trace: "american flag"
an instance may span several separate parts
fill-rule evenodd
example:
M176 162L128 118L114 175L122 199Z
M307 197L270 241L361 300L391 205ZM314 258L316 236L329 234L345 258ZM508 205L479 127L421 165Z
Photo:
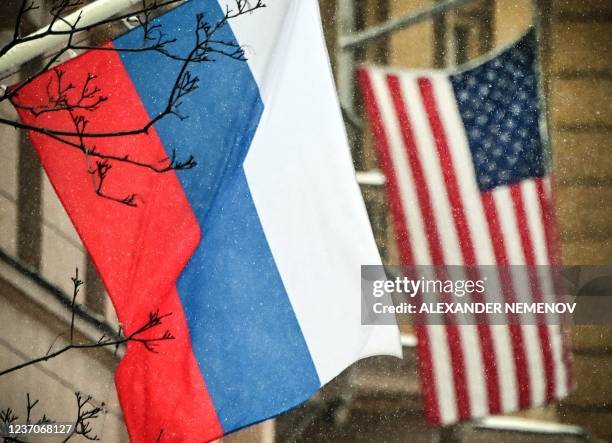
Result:
M509 48L484 62L457 72L398 70L374 67L359 69L358 75L369 120L374 133L380 164L387 178L387 192L402 261L406 264L427 265L535 265L556 263L557 257L549 179L546 173L540 125L535 37L532 30ZM539 406L567 396L573 385L566 333L560 325L527 325L510 323L506 325L479 324L473 325L415 325L425 413L429 421L437 425L446 425L462 420ZM544 294L554 294L552 276L539 273L530 276L533 284L528 287L510 287L507 296L518 300L544 301Z

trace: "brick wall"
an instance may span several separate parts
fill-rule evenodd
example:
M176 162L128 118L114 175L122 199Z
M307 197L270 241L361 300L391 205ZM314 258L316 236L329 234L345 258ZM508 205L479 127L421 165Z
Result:
M564 262L568 264L612 264L612 103L612 2L604 0L553 0L547 3L548 52L547 63L550 129L556 180L557 199L556 206ZM612 329L605 327L575 327L573 342L578 390L559 408L564 421L582 425L598 436L607 440L612 440L612 386L609 381L612 377Z

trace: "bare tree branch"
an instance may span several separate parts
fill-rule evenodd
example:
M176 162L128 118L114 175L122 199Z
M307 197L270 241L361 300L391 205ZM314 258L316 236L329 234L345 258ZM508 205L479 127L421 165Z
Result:
M103 403L99 406L92 405L92 397L90 396L84 397L80 392L76 392L75 396L77 404L77 417L72 431L61 443L66 443L73 437L77 435L81 436L90 441L98 441L99 437L95 434L93 432L91 421L99 418L100 414L107 413L104 409L105 404Z
M45 38L49 36L70 36L79 33L93 30L99 27L118 22L124 19L127 19L137 15L143 14L161 9L165 7L177 4L185 0L169 0L158 2L156 1L151 4L125 14L117 15L113 17L95 22L85 26L71 26L70 29L58 30L54 30L53 25L60 19L54 13L52 21L45 31L24 37L14 38L0 49L0 58L14 48L22 44Z
M76 314L76 300L78 296L81 287L84 283L79 277L78 266L75 271L75 276L71 278L73 285L73 295L71 303L71 313L70 336L70 343L73 344L74 342L75 312Z
M217 32L225 26L230 19L252 12L266 6L261 0L253 5L243 0L237 0L237 6L235 10L228 8L223 18L213 24L208 23L204 18L203 14L196 14L196 22L194 44L186 56L177 55L164 48L167 44L174 41L174 39L164 40L161 45L158 44L146 47L124 49L128 52L137 52L156 51L174 60L181 62L181 67L172 87L165 107L148 122L141 127L109 132L87 132L79 133L72 130L60 130L23 124L6 119L0 119L0 123L34 131L47 135L53 135L64 137L100 138L119 137L146 134L156 124L167 116L174 115L180 118L184 117L177 111L181 103L180 99L197 90L199 79L188 70L190 65L200 63L216 61L209 54L217 54L232 58L239 61L246 61L243 48L231 42L217 40L213 38ZM86 47L91 50L112 51L122 51L122 48ZM64 107L54 107L49 106L45 112L68 110ZM5 93L11 98L18 96L17 91L11 89ZM69 42L65 50L76 47L83 48L83 46L76 46ZM29 107L13 100L16 107ZM19 90L23 88L22 84L18 85Z
M105 404L95 405L91 396L85 396L80 392L75 392L76 410L76 416L70 432L65 437L62 441L64 443L69 441L76 436L80 436L90 441L98 441L99 437L93 433L92 421L98 419L100 415L106 413ZM12 435L9 431L12 425L41 425L58 423L56 421L49 418L44 414L34 422L33 417L34 408L39 404L39 400L31 401L30 394L26 393L26 419L25 423L19 423L20 418L11 407L4 410L0 411L0 437L2 437L4 443L27 443L23 438L23 434Z
M171 315L171 313L161 314L157 311L149 313L148 321L129 336L118 339L111 339L104 336L96 343L80 344L70 344L63 347L56 351L9 368L0 371L0 377L32 365L50 360L74 349L88 349L119 346L131 342L141 343L149 352L157 353L157 343L175 339L168 329L160 335L149 338L141 337L144 333L163 325L163 319Z
M71 82L66 85L62 80L66 72L59 68L52 69L57 79L51 78L47 85L47 89L48 103L40 106L32 106L22 105L17 102L13 103L15 108L25 110L35 116L39 116L45 113L63 111L78 110L82 110L91 112L99 109L100 105L108 100L108 98L100 94L101 90L98 86L93 85L93 81L98 77L94 74L88 73L83 86L79 89L79 93L76 97L72 97L69 93L75 89L75 85Z
M80 349L90 349L106 347L117 347L130 342L139 343L148 351L153 353L157 353L157 345L161 342L175 339L170 331L166 329L162 333L151 336L148 333L159 329L163 324L164 319L173 314L170 313L160 314L158 310L149 313L145 322L139 327L126 336L115 338L110 338L103 335L97 342L83 344L74 342L74 330L75 326L74 321L75 313L78 308L76 301L79 290L83 283L78 277L78 269L75 276L71 278L73 282L73 296L71 306L71 323L69 332L70 342L66 345L57 350L51 352L52 347L43 355L6 369L0 371L0 377L30 366L55 358L71 350Z
M19 417L12 408L9 407L0 411L0 437L3 437L4 443L27 443L21 439L22 434L16 435L9 435L10 425L23 424L25 423L19 423ZM31 401L30 393L26 393L26 418L25 425L36 424L34 425L52 424L56 422L48 418L46 414L44 414L36 420L33 419L33 414L35 407L39 404L39 400Z
M20 39L20 31L23 18L27 13L33 10L39 9L39 7L35 5L34 1L26 0L22 0L22 1L16 20L14 27L13 41Z
M198 165L192 154L185 159L177 159L175 150L170 157L153 162L136 159L128 154L107 154L108 149L90 144L92 140L104 139L103 144L111 139L148 134L153 126L172 115L181 121L190 117L181 111L184 100L198 89L200 79L190 71L191 65L216 61L215 56L230 58L243 63L246 59L244 49L235 42L216 38L217 33L226 26L229 20L265 7L262 0L251 2L244 0L236 0L234 8L227 7L222 18L212 23L205 20L203 13L196 14L192 48L185 53L174 52L173 45L177 39L167 35L159 23L152 23L153 16L160 8L172 5L175 1L142 0L141 9L132 13L137 15L143 34L143 46L134 48L117 48L105 46L88 46L73 43L75 34L106 22L110 23L120 19L115 18L82 27L80 14L72 24L62 17L64 12L81 4L81 0L56 0L51 9L52 21L40 35L55 35L54 26L59 21L66 25L67 42L40 70L15 86L6 90L0 98L0 102L9 98L18 110L27 112L36 117L50 113L68 112L73 128L63 129L41 126L0 117L0 123L44 135L80 151L88 158L95 159L94 163L89 165L88 170L94 177L94 191L98 196L130 206L137 206L138 196L129 192L123 196L109 195L103 188L114 163L126 163L158 173L191 169ZM89 73L79 88L76 79L66 79L67 75L63 68L55 68L53 76L48 80L44 103L26 103L18 93L46 72L69 50L82 50L128 52L155 52L181 65L170 89L165 105L142 126L102 132L88 130L89 120L108 99L96 84L96 75ZM22 38L17 34L12 43L22 42L35 36ZM26 12L29 6L23 2L22 7Z

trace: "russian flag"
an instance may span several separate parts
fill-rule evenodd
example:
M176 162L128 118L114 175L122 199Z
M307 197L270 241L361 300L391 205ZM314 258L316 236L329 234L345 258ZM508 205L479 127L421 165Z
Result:
M107 195L136 194L137 208L98 197L89 171L93 159L50 136L33 131L29 134L49 177L101 275L126 335L142 325L151 310L173 314L163 320L176 339L158 344L157 353L148 352L140 343L131 342L116 372L116 383L131 441L154 442L162 429L165 440L176 442L207 441L287 411L301 403L359 358L383 354L400 356L399 333L395 326L361 326L360 264L381 264L356 181L324 42L316 0L272 1L264 8L231 21L220 32L219 39L248 47L248 62L220 56L212 63L193 64L189 69L201 80L199 89L184 99L180 112L189 118L165 117L145 134L86 139L97 151L152 164L175 154L179 160L193 155L199 163L194 169L161 173L117 161L104 184ZM161 111L181 63L154 52L119 52L97 49L66 62L61 68L78 89L91 73L107 99L98 109L87 114L89 132L118 132L140 127ZM169 36L178 38L171 48L179 52L193 44L195 16L202 12L209 23L222 19L227 6L214 0L192 0L155 19ZM69 112L33 113L20 106L20 118L27 124L68 131L75 127ZM25 87L14 100L17 105L42 106L54 73L49 72ZM142 30L136 29L101 48L130 48L142 45Z

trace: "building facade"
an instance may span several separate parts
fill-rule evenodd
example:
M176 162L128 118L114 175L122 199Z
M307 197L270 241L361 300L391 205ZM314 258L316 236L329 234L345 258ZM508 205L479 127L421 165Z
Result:
M540 45L555 179L556 207L565 264L612 264L612 143L612 2L602 0L473 0L460 8L393 33L354 52L355 61L414 68L452 68L513 41L538 19L542 30ZM114 311L78 237L41 168L24 132L0 125L0 370L69 344L71 316L70 306L75 268L85 282L78 299L83 308L76 316L74 342L83 343L116 333L118 326ZM408 326L403 330L405 359L371 358L349 369L305 405L280 418L227 437L223 441L507 441L584 441L578 429L568 427L556 427L566 435L510 430L503 426L473 424L441 430L426 427L422 414L414 350L414 339ZM93 425L102 442L128 442L115 393L113 375L122 350L105 348L85 351L71 350L61 357L0 377L0 410L12 407L21 418L26 412L26 396L41 400L34 411L60 421L72 421L76 412L75 391L92 396L91 404L104 406L106 411ZM604 441L612 441L612 328L577 326L572 337L578 390L562 404L519 414L523 417L561 424L575 424ZM369 173L377 170L377 161L357 88L338 78L352 95L347 121L356 170ZM399 262L383 188L376 180L361 184L383 261L390 264ZM354 0L354 31L433 6L439 0ZM339 77L343 61L338 42L341 31L339 0L319 0L333 67ZM0 12L0 41L10 38L19 0L6 0ZM31 31L45 23L45 11L40 9L25 26ZM1 83L12 84L41 63L40 59ZM9 105L0 109L2 117L16 117Z

